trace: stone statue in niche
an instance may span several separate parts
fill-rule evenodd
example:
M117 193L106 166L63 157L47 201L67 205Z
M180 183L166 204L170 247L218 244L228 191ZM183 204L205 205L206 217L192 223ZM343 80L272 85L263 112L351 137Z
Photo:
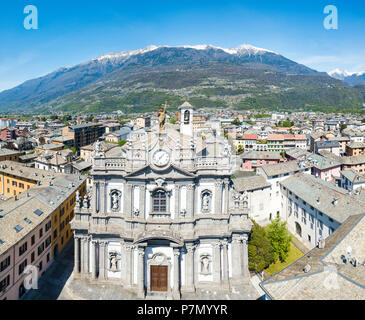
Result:
M120 207L120 194L117 190L113 190L111 193L111 205L112 211L118 211Z
M202 256L201 257L201 274L207 275L211 274L210 267L211 263L211 259L209 255L204 255Z
M115 272L121 271L120 270L119 265L120 258L120 254L117 252L110 252L109 255L109 270Z
M83 208L88 209L89 207L89 196L86 194L84 197L83 204Z
M241 197L239 193L235 193L232 197L234 201L235 209L239 209Z
M204 192L202 198L202 207L203 211L208 212L210 211L211 195L209 192Z

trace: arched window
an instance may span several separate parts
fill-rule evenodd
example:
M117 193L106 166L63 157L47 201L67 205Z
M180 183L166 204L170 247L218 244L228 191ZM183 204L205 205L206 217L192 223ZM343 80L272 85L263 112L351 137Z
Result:
M184 114L184 124L189 124L190 122L190 111L188 110L186 110Z
M301 238L302 236L302 229L299 223L295 222L296 232Z
M167 196L165 191L160 189L160 190L155 191L153 194L153 212L166 213L167 209Z

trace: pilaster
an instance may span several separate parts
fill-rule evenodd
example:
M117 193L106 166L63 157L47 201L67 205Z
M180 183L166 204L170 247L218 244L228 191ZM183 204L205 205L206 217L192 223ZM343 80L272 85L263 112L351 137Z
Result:
M96 248L97 242L94 240L92 240L91 243L91 266L92 278L95 279L97 278L97 261Z
M220 285L221 279L221 259L220 244L221 243L217 242L213 244L213 281L215 285Z
M74 239L74 273L75 275L79 275L80 271L80 238L75 236Z
M180 299L180 248L175 248L173 249L174 259L174 276L173 291L173 295L174 299Z
M144 274L144 268L145 248L143 247L139 247L138 250L138 268L137 279L138 293L137 293L139 298L143 298L145 297Z

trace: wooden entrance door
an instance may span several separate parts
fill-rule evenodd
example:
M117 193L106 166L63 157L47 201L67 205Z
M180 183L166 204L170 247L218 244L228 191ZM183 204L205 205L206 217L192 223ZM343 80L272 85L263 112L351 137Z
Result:
M151 291L167 291L168 289L168 267L166 266L151 266L150 275L151 273Z

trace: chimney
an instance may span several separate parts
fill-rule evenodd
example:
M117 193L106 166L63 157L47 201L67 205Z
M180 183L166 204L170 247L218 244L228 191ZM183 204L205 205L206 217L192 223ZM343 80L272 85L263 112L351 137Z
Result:
M304 273L308 273L311 269L311 267L308 263L304 268L304 270L303 268Z
M316 201L319 206L320 203L320 197L317 197Z
M320 249L324 249L325 247L325 239L321 239L318 244L318 248Z

